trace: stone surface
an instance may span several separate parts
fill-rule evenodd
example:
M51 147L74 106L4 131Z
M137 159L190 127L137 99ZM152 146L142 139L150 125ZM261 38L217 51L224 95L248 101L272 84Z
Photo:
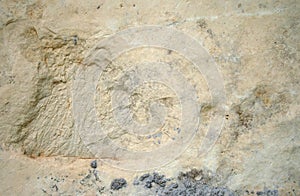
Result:
M193 168L197 168L207 172L210 177L211 187L226 187L238 195L300 195L300 172L299 168L300 156L300 76L299 45L300 41L299 2L294 0L263 1L210 1L202 0L156 1L88 1L75 0L47 1L37 0L19 1L3 0L0 4L0 173L1 178L0 189L4 195L39 195L43 194L80 195L110 194L115 195L153 195L152 189L132 185L134 178L148 172L142 171L123 170L113 164L106 164L124 158L132 158L128 155L123 157L106 145L100 147L104 156L95 156L80 134L75 125L74 102L73 90L77 71L86 66L85 61L100 41L122 30L132 27L148 25L158 25L179 30L190 36L202 45L214 60L223 78L227 101L223 129L218 139L209 152L199 157L198 151L217 109L217 104L213 102L206 79L202 74L194 69L191 62L176 52L162 48L148 47L127 51L113 60L103 71L95 89L98 95L94 97L97 116L109 139L122 149L145 152L159 149L168 143L177 142L177 137L186 132L181 126L181 101L173 89L161 83L148 82L131 91L129 108L136 123L144 125L151 121L150 127L156 130L153 134L140 136L125 129L115 121L115 110L119 114L123 111L119 108L112 108L113 102L111 95L117 88L124 90L129 81L134 81L127 74L142 62L165 62L183 75L186 80L194 88L201 108L199 129L184 151L167 164L155 169L167 176L174 177ZM128 186L117 191L110 192L110 183L117 178L127 179ZM89 170L91 161L98 159L97 170ZM150 157L145 162L158 161ZM154 168L149 168L149 174L153 173ZM162 159L168 154L161 154Z

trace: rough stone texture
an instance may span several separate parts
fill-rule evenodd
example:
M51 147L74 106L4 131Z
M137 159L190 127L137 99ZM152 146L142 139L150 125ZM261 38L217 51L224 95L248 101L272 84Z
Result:
M300 172L299 168L300 156L300 63L299 59L300 27L299 1L293 0L263 1L200 1L196 0L176 1L84 1L74 0L48 1L30 0L26 1L2 0L0 4L0 133L0 191L6 195L74 194L83 195L104 193L119 195L150 195L154 193L130 185L116 193L106 188L113 179L118 178L133 179L139 172L123 171L105 164L98 164L101 182L97 180L94 173L88 173L89 177L82 181L91 161L94 156L84 145L79 135L75 130L72 109L72 84L77 68L83 66L83 61L95 44L106 37L129 27L147 25L159 25L173 27L186 33L202 44L217 63L219 70L222 74L227 97L226 121L220 137L210 152L199 158L197 149L205 134L200 131L183 154L172 162L158 169L170 176L177 176L180 171L185 171L191 168L203 168L213 173L217 185L228 187L239 195L255 193L267 194L268 190L278 190L280 195L300 195ZM104 102L96 104L99 119L105 119L103 126L111 131L116 128L112 121L109 96L110 89L101 88L105 82L113 81L130 63L155 59L167 61L177 59L176 54L163 49L144 48L125 53L108 66L99 83L98 90ZM168 130L178 126L179 114L179 102L173 92L165 86L157 84L153 85L149 84L137 89L131 108L138 122L145 123L149 118L149 103L157 99L170 109L162 130ZM181 59L179 68L196 88L202 105L200 130L206 130L215 106L211 102L205 81L201 75L193 71L187 62ZM120 145L133 150L141 149L146 151L159 147L160 143L171 142L172 135L149 141L144 138L131 138L122 132L111 132L110 138ZM100 161L108 157L97 157Z

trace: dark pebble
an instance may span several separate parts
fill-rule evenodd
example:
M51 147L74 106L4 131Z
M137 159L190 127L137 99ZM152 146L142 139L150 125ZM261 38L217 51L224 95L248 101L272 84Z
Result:
M97 168L97 160L95 160L91 162L90 166L95 169Z
M256 195L261 196L259 195L264 195L264 192L260 191L256 192Z
M178 184L176 183L172 183L170 186L170 188L176 189L177 187L178 189Z
M152 187L152 183L151 182L147 182L145 185L146 188L151 188Z
M147 178L151 175L149 174L143 174L139 179L141 181L145 181L143 180Z
M118 190L122 188L127 186L127 183L125 179L124 178L120 178L118 179L114 179L111 184L111 189L114 190Z

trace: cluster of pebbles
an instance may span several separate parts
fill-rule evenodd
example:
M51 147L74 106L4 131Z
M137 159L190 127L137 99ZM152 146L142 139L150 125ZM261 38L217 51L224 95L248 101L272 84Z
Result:
M90 168L88 174L80 174L83 178L79 180L73 180L72 185L72 194L81 195L85 195L95 191L96 195L108 194L113 195L124 195L129 194L129 191L133 191L130 195L136 194L135 190L139 192L139 195L173 196L237 196L241 195L258 196L278 196L279 194L278 190L271 190L266 188L262 191L256 191L243 190L233 191L228 188L218 185L218 176L206 171L195 169L185 172L180 172L178 176L174 178L168 178L164 175L157 172L150 173L146 173L136 177L132 186L137 188L135 189L128 189L129 183L123 178L117 178L112 180L109 187L104 186L103 182L101 181L99 172L97 169L97 161L95 160L90 163ZM50 176L40 177L36 178L49 185L46 187L41 187L41 191L46 194L52 195L53 194L61 194L63 195L69 192L68 185L64 186L66 181L70 182L69 176L56 177L50 174ZM120 192L119 193L120 189L125 189Z
M180 173L177 179L167 178L163 175L161 175L155 172L151 174L145 174L136 179L133 184L137 186L143 185L142 186L148 189L152 189L155 195L162 196L166 195L175 196L192 196L196 195L203 196L211 195L222 196L233 196L235 192L233 192L227 188L223 187L215 187L207 184L204 179L200 175L202 174L201 170L194 169L185 173ZM199 179L195 178L199 177Z
M278 190L272 190L266 189L263 191L254 192L254 191L249 192L248 190L243 193L240 193L233 191L226 187L212 185L212 177L207 175L201 170L193 169L184 173L180 172L177 178L168 178L163 175L156 172L144 174L136 178L133 182L133 186L141 186L139 187L152 191L153 195L160 196L227 196L246 195L269 196L279 196ZM118 190L122 188L127 186L126 180L122 178L113 180L111 185L111 189Z

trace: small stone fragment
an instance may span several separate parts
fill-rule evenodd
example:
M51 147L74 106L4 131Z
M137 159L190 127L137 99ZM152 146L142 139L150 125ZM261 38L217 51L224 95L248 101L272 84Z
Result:
M147 182L145 185L146 188L151 188L152 187L152 183L151 182Z
M95 160L91 162L90 166L94 169L98 168L97 167L97 160Z
M111 184L111 189L114 190L118 190L122 188L127 186L127 183L125 179L124 178L120 178L118 179L114 179Z
M141 181L145 181L143 180L147 178L151 175L149 174L143 174L139 179Z

